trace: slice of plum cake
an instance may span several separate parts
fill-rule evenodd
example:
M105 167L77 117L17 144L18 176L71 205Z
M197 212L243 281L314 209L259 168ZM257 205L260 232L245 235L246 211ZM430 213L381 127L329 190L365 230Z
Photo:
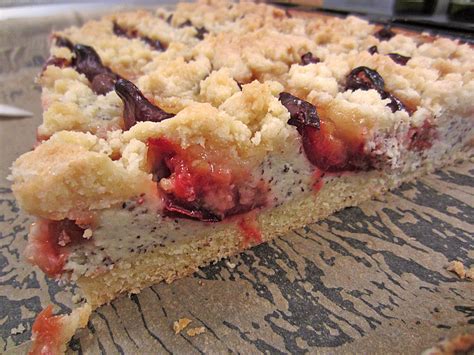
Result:
M315 221L345 207L358 204L415 177L471 154L473 137L474 49L460 41L375 26L353 16L346 19L286 12L264 4L205 2L178 4L175 11L133 12L113 15L53 34L51 56L40 75L44 113L36 148L17 159L12 168L13 190L22 208L38 218L31 228L25 256L52 278L76 281L93 309L114 299L121 293L133 293L162 280L169 282L196 271L198 267L271 239L291 229Z

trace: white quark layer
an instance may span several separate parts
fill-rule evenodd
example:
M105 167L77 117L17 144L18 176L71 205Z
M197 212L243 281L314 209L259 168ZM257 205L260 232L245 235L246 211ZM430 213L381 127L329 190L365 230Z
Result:
M460 116L454 112L446 111L440 115L435 123L436 133L431 148L419 151L415 150L408 150L406 145L402 146L400 151L401 159L401 163L397 173L400 174L407 174L415 172L423 166L429 170L440 166L440 161L448 161L455 160L460 152L472 150L474 139L474 117L470 116L466 117Z
M159 215L162 208L159 201L152 202L145 196L144 203L140 204L135 201L129 201L115 208L106 210L99 215L98 224L90 241L74 246L64 270L71 271L73 278L83 275L89 275L112 267L115 263L136 253L145 253L158 248L164 248L170 245L184 243L227 227L239 221L238 216L230 217L221 222L214 223L194 221L183 218L170 218ZM451 156L455 157L461 149L470 149L469 142L474 140L474 128L472 118L458 117L446 112L436 122L437 135L438 139L434 139L432 148L419 151L406 149L409 143L406 139L409 126L401 127L396 136L375 136L374 141L368 143L367 147L378 170L398 181L401 177L438 166L440 161L450 160ZM292 199L312 193L316 170L307 159L302 148L296 152L289 149L285 152L278 152L268 155L253 174L255 181L263 179L269 187L267 208L277 207ZM324 181L335 180L342 174L326 174ZM348 174L360 174L365 172L352 172Z
M103 271L107 268L112 268L115 263L135 253L145 253L158 248L163 248L173 244L177 245L228 227L230 223L235 224L239 221L238 216L232 216L218 223L195 221L183 218L177 218L163 217L160 213L162 207L160 202L144 196L144 201L141 205L135 200L124 203L120 206L103 211L98 218L98 222L90 241L72 247L72 251L65 266L65 270L72 272L73 278L80 276ZM252 175L256 181L263 179L269 187L268 196L268 204L263 208L276 207L297 196L310 193L314 182L314 167L310 164L302 149L295 152L279 152L275 154L268 155Z

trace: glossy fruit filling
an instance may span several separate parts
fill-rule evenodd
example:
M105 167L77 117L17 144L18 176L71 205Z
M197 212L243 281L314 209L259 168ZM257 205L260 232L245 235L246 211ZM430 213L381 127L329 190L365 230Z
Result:
M228 216L247 212L255 208L263 206L266 202L265 185L262 181L253 179L246 163L226 156L225 150L206 149L197 145L185 149L164 138L148 139L148 161L149 171L153 174L158 186L164 197L164 215L172 217L181 217L208 222L217 222Z
M370 168L370 157L366 154L364 149L365 143L364 137L362 133L356 131L349 135L344 134L344 131L339 129L334 123L328 120L320 120L320 129L316 129L312 127L305 127L302 133L303 145L308 159L316 166L322 170L330 172L341 171L366 170Z
M369 152L365 149L366 137L371 127L362 124L358 119L345 112L338 112L338 107L317 107L312 104L288 93L282 92L279 98L280 102L286 107L290 114L288 124L296 126L301 136L305 153L310 162L321 170L329 172L368 170L373 168L373 163ZM385 83L382 77L376 70L363 66L359 66L350 71L346 78L345 90L374 90L378 92L381 98L389 101L386 105L392 112L405 111L411 116L413 109L385 89ZM428 121L421 128L411 129L408 136L410 150L421 150L430 148L436 132ZM395 35L390 29L384 28L375 34L382 40L387 40ZM391 52L389 56L400 65L404 65L411 59ZM371 54L378 53L376 45L368 49ZM311 53L307 53L308 58L312 57Z
M323 171L336 172L334 171L365 170L370 168L370 157L364 152L365 138L365 129L348 118L338 120L339 126L324 115L320 117L315 106L308 102L298 98L288 93L281 93L280 100L290 113L290 119L288 123L297 127L302 139L304 150L309 161Z
M61 317L52 315L52 306L50 305L38 314L32 327L33 338L34 340L33 345L29 353L31 355L53 355L58 353L61 343L59 337L61 329Z
M29 262L37 266L46 274L51 277L57 277L61 275L68 255L68 246L78 243L84 240L84 229L77 225L74 221L67 219L60 221L53 221L44 219L40 219L32 225L27 246L25 250L25 256Z

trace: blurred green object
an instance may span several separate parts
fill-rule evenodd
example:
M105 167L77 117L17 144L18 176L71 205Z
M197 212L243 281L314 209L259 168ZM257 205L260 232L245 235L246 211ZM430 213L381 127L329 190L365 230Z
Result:
M448 16L450 20L474 23L474 0L450 0L448 11Z
M394 6L394 10L395 14L412 15L432 15L436 7L437 0L397 0Z

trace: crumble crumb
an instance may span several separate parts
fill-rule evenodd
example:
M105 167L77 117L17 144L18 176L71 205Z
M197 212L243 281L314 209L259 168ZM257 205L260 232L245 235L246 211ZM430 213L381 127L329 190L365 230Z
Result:
M87 239L87 240L91 238L93 234L92 230L89 228L85 230L84 229L83 238Z
M16 335L24 333L26 329L22 323L21 322L18 326L18 327L11 329L11 335Z
M228 268L233 269L236 267L236 264L233 263L229 261L226 261L226 264Z
M455 260L450 262L446 269L458 275L461 279L465 279L466 278L472 280L474 280L474 267L467 269L465 267L460 261Z
M190 319L186 318L181 318L179 319L173 323L173 329L176 335L180 333L183 330L192 322Z
M199 327L192 328L187 331L187 335L191 337L192 337L196 336L205 332L205 327L201 327L203 326Z
M464 279L466 274L466 272L464 268L464 265L459 261L451 261L449 265L448 265L446 269L449 271L456 273L461 279Z

